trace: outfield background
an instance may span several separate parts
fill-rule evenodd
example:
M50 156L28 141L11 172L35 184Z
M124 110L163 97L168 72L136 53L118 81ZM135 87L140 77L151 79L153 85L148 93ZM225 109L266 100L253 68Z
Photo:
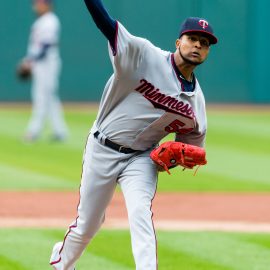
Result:
M189 230L170 231L169 229L157 231L159 261L160 270L267 270L270 264L270 206L269 152L270 116L269 107L256 107L208 106L209 131L207 138L207 151L208 165L201 167L195 178L192 171L183 171L176 167L170 177L167 173L162 173L159 178L157 198L161 193L174 199L177 194L186 196L193 195L194 199L189 206L190 211L185 214L194 225L201 223L199 217L205 221L210 209L198 213L199 209L206 207L204 198L208 198L209 193L218 198L222 192L224 201L211 200L208 208L216 209L216 215L211 216L212 221L219 221L219 217L223 216L219 228ZM46 192L51 192L47 205L49 213L55 213L55 217L61 221L63 217L62 211L54 212L58 208L64 206L74 213L77 203L66 200L52 204L58 197L58 192L72 192L78 196L83 150L88 130L96 116L96 110L89 104L77 106L65 106L66 119L71 131L71 138L65 144L54 144L48 141L48 129L38 143L31 145L22 143L20 137L30 114L30 106L13 106L1 104L0 113L0 237L0 270L50 270L48 263L53 244L63 239L67 226L76 215L72 214L61 226L38 228L33 228L33 220L38 223L43 220L40 214L34 220L33 211L43 210L40 203ZM130 238L128 229L115 230L103 228L87 249L77 266L78 270L135 270L130 245ZM166 210L168 215L173 216L177 209L182 209L187 203L183 198L180 204L171 199ZM222 232L223 224L238 226L237 232ZM243 229L256 228L256 233L246 233L239 228L238 223L242 221ZM10 207L15 207L19 220L9 211ZM28 203L23 205L17 194L26 199ZM238 200L232 205L231 194ZM154 218L159 217L160 211L156 210ZM247 216L258 216L257 221ZM9 194L9 198L3 200L4 194ZM3 226L6 221L13 226ZM241 199L250 196L250 201ZM244 210L244 213L238 212L239 208ZM266 231L257 228L268 228ZM180 221L185 222L185 216ZM127 220L122 220L122 225ZM243 214L247 217L242 219Z
M219 44L211 49L210 57L205 64L196 71L206 95L208 102L247 102L266 103L270 101L269 80L268 80L270 56L268 52L269 37L268 33L268 11L270 7L270 2L266 0L192 0L188 1L178 0L157 1L153 0L141 0L133 1L119 0L115 1L103 0L112 15L123 23L131 33L144 37L150 40L156 45L166 50L174 51L174 44L178 34L179 26L186 16L204 16L213 24L215 32L219 39ZM63 71L61 81L61 96L66 101L98 101L104 85L112 70L107 55L107 43L92 21L85 7L83 0L75 1L70 0L64 1L56 0L56 10L62 22L61 52L63 59ZM11 101L22 101L29 100L28 84L23 85L18 82L14 75L14 69L20 58L24 56L29 33L29 29L34 18L31 8L31 0L0 1L0 52L1 57L0 74L0 100Z

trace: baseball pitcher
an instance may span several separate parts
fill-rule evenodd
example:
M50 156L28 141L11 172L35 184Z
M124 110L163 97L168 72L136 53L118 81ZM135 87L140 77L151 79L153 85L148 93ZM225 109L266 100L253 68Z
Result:
M176 48L174 53L162 50L146 39L134 36L119 22L112 18L107 12L100 0L85 0L86 5L95 23L108 41L109 56L113 67L113 73L104 88L96 121L90 131L85 149L77 219L72 222L62 242L56 243L53 249L50 262L54 269L63 270L75 270L75 264L104 221L106 209L115 191L116 185L120 185L124 196L129 220L133 254L137 270L154 270L158 269L157 252L157 242L153 222L152 203L156 191L158 171L163 170L170 172L171 168L179 165L191 169L198 165L206 164L204 144L207 126L204 96L198 81L194 73L194 69L205 61L208 55L210 46L217 43L212 27L205 19L192 17L186 19L182 25L175 44ZM175 141L159 145L160 140L171 133L175 134Z

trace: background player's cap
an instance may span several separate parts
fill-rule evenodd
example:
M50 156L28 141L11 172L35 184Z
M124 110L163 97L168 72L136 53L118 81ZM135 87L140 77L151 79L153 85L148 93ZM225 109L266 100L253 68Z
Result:
M197 32L203 33L209 38L210 44L216 44L218 41L219 40L215 37L214 32L212 27L208 22L208 21L202 18L194 17L189 17L182 23L179 34L179 38L184 34L188 33Z

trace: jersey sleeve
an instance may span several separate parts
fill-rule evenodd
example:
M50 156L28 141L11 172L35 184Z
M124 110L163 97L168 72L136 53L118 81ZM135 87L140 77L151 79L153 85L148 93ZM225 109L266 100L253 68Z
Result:
M147 40L142 38L131 35L121 23L117 22L117 25L115 39L113 48L109 42L108 44L109 54L115 73L119 76L123 76L128 74L137 70L143 58L144 51L147 44Z
M204 147L205 145L206 134L206 130L205 129L202 133L194 132L192 132L188 134L176 134L175 139L176 142L182 142L187 144L196 145L194 146Z
M193 108L195 112L196 118L196 124L194 130L189 133L183 134L176 134L175 139L175 141L181 142L201 147L205 146L206 135L207 131L207 119L204 95L199 84L198 80L196 78L197 91L196 96L194 96L193 104Z

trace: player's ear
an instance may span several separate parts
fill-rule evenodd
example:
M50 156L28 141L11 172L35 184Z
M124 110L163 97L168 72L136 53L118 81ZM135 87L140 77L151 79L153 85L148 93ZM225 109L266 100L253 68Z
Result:
M176 48L178 48L181 42L181 39L177 39L175 43Z

